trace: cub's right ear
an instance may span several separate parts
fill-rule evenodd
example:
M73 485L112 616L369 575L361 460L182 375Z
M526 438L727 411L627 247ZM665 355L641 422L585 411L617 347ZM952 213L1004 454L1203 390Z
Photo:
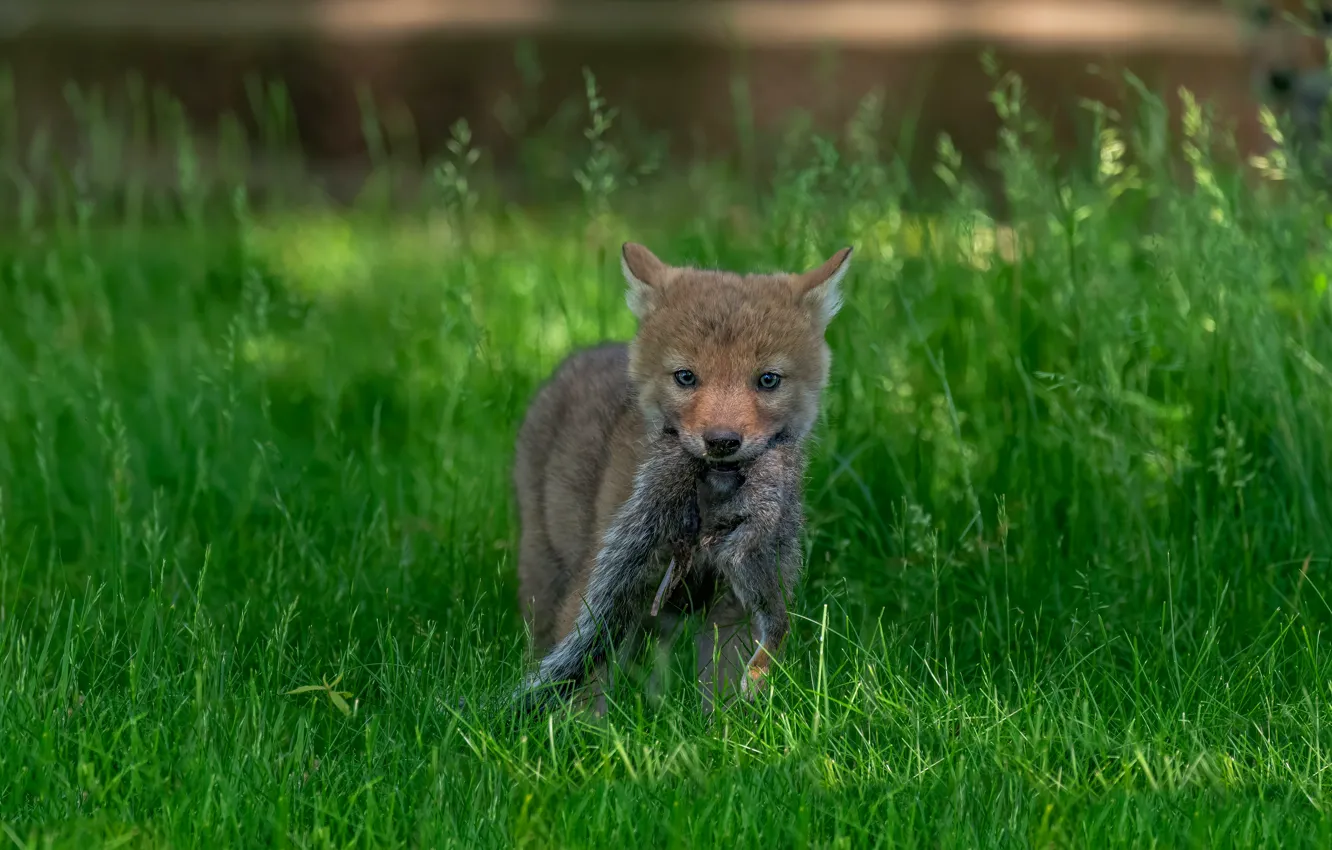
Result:
M644 318L651 309L653 297L653 290L663 284L669 268L648 249L642 245L629 242L622 246L622 271L627 283L626 301L631 312L639 319Z
M826 328L841 307L843 298L840 288L841 283L847 272L853 248L848 246L840 250L821 265L798 276L798 287L806 303L810 305L822 326Z

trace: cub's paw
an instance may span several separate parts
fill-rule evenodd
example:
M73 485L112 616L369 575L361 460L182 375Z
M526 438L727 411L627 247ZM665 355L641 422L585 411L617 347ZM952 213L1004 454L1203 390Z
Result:
M761 694L768 692L767 671L766 666L750 665L741 681L741 694L747 701L752 702Z

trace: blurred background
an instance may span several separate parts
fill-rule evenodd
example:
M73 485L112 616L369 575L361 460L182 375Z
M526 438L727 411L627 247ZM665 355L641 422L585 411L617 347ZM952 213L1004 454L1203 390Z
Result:
M993 144L998 124L979 54L991 46L1000 65L1023 76L1034 111L1054 120L1057 146L1076 142L1080 98L1126 104L1125 69L1170 97L1185 85L1235 125L1241 150L1262 145L1244 61L1240 18L1220 0L479 0L11 0L0 11L0 59L12 72L22 133L45 127L54 146L80 145L77 110L70 111L70 86L103 88L112 102L131 71L141 74L143 87L171 95L196 130L215 131L221 116L232 114L252 139L266 134L261 80L282 82L289 111L283 118L306 163L337 195L356 191L374 154L362 121L372 102L399 147L427 160L441 151L460 117L500 171L522 174L521 140L543 130L578 141L585 125L585 67L628 129L660 142L658 153L671 158L737 156L762 171L792 116L801 112L819 131L843 128L867 94L878 92L883 108L882 142L916 169L929 170L938 133L948 133L965 159L974 165ZM280 179L282 165L255 160L248 171L251 182Z

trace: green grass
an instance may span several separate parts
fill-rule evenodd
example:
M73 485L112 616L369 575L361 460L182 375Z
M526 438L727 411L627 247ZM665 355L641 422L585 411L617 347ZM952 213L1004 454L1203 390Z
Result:
M432 201L407 207L369 201L356 211L248 203L225 183L101 193L93 172L41 193L15 172L0 255L0 837L22 847L944 846L1329 846L1332 706L1332 587L1332 265L1323 200L1300 180L1262 197L1211 163L1202 124L1156 148L1151 128L1102 126L1094 172L1056 182L1036 137L1002 96L1015 135L1002 160L1016 251L994 249L995 230L943 144L940 170L952 198L929 220L908 213L914 188L854 130L839 141L793 137L775 180L757 188L704 163L629 186L610 131L581 168L584 203L537 211L504 206L478 166L443 173ZM807 486L809 569L771 701L702 719L685 650L660 702L626 688L604 721L573 713L511 726L453 710L513 687L526 661L516 597L511 442L533 388L573 346L633 333L614 256L624 239L646 242L666 260L759 269L807 267L847 242L859 248L831 337L835 366ZM292 689L333 682L346 699ZM1188 167L1192 180L1171 180L1169 163Z

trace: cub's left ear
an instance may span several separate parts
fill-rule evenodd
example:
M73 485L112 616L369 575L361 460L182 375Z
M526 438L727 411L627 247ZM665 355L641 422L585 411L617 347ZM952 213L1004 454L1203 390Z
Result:
M849 246L840 250L820 266L798 276L796 280L798 292L825 328L843 305L840 285L848 270L852 250Z

